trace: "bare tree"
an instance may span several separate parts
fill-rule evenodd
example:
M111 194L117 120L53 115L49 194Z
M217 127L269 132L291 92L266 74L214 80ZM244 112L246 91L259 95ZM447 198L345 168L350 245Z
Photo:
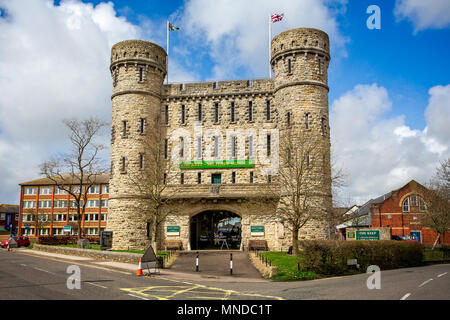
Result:
M325 223L330 213L325 211L330 209L326 202L331 203L331 179L329 156L326 151L327 149L327 144L326 140L314 135L306 135L299 139L294 137L289 130L280 140L280 144L279 157L281 165L278 173L275 179L276 183L269 187L272 193L278 196L278 206L276 214L280 220L287 222L288 227L292 232L292 239L293 253L297 255L298 249L298 240L299 232L308 222Z
M432 248L434 249L442 234L443 237L443 243L445 243L445 236L447 231L450 230L450 158L442 162L441 162L436 171L435 175L431 180L428 186L428 190L424 190L424 198L426 205L426 211L422 218L422 224L436 232L437 236Z
M106 147L95 140L101 135L101 130L108 124L96 118L92 117L84 120L72 119L64 120L63 122L69 130L70 151L68 153L44 162L40 166L41 173L55 184L57 188L64 190L73 197L74 205L67 204L76 210L78 226L78 239L81 239L83 235L81 225L87 202L87 190L95 184L98 177L108 171L107 167L101 159L99 153ZM83 192L83 186L85 186L85 190Z
M138 161L137 170L131 170L127 174L129 181L138 192L140 196L139 203L134 206L134 212L148 222L150 227L149 231L151 240L152 247L156 250L160 250L160 241L162 238L162 226L169 212L169 208L178 189L175 184L170 183L174 180L176 173L176 163L171 159L169 151L168 140L165 139L166 135L163 130L154 130L140 138L141 140L142 152ZM155 128L163 128L160 124L160 117L155 118ZM175 206L171 206L171 214L174 214Z

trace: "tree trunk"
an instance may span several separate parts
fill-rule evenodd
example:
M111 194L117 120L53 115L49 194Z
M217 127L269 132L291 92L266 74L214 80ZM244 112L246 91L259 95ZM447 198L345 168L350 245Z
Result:
M293 254L296 256L298 253L298 238L299 230L298 228L294 228L292 234L292 238Z
M433 251L440 237L440 233L438 233L435 241L432 247L432 249Z
M152 238L151 239L151 243L152 247L156 254L157 254L158 249L157 246L157 234L156 219L157 218L153 217L152 218L150 229L150 233Z

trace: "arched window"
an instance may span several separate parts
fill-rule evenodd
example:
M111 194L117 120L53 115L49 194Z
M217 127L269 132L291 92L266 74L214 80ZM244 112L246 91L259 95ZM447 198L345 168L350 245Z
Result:
M426 210L426 206L424 201L423 198L415 194L412 194L404 199L402 205L402 212L411 212L411 208L416 207L418 207L418 211L420 212L424 212Z

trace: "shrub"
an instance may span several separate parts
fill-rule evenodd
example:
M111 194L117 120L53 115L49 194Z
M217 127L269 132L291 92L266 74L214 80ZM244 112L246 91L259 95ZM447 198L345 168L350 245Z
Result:
M328 240L306 241L299 241L300 252L298 256L298 260L302 271L312 271L318 274L325 275L343 275L355 272L355 266L347 266L347 259L357 259L361 273L365 271L369 265L377 265L381 270L403 267L411 267L421 265L423 260L423 253L420 243L392 241L369 241L365 240L347 241L326 241Z

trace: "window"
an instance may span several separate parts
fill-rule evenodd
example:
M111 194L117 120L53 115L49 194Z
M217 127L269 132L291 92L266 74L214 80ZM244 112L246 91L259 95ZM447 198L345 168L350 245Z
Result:
M98 221L98 214L85 214L85 221Z
M182 105L181 108L181 124L185 124L185 105Z
M42 200L38 202L38 208L51 208L51 200Z
M413 206L418 206L417 200L417 196L415 195L411 195L410 198L410 205Z
M49 235L49 228L43 228L45 229L40 229L39 231L39 235Z
M287 112L286 117L287 126L289 127L291 124L291 112Z
M60 187L55 187L55 192L54 190L55 195L66 195L67 193L68 192Z
M215 105L215 123L219 123L219 103L216 102Z
M310 116L309 113L306 113L305 116L305 128L308 129L309 129L309 122L310 118L309 120Z
M164 146L164 158L167 159L168 159L168 139L165 139Z
M62 222L66 221L66 215L64 214L57 214L53 217L56 219L54 220L58 222Z
M37 221L44 222L48 222L50 217L50 215L46 214L38 214L38 218L39 220Z
M306 165L309 166L310 164L310 155L308 152L306 155Z
M402 211L405 212L409 212L410 210L409 197L407 197L403 202L402 207Z
M126 137L127 135L127 122L128 121L124 120L122 122L122 137Z
M98 228L85 228L85 234L90 235L97 235L98 233Z
M169 125L169 106L167 105L165 105L165 124L168 125Z
M233 171L232 174L232 184L235 184L236 182L236 172Z
M143 164L144 158L143 160L144 156L141 152L139 155L139 167L142 171L144 165Z
M53 235L64 235L64 229L62 228L53 228Z
M107 221L107 214L101 214L101 220L103 221Z
M145 120L146 119L142 118L140 120L140 128L139 130L140 134L144 134L145 122Z
M271 120L271 109L270 100L267 100L266 105L266 120Z
M164 173L163 176L163 184L165 185L167 181L167 173Z
M202 105L200 104L198 104L198 121L202 121Z
M23 208L36 208L36 201L23 201Z
M272 175L269 174L267 177L267 182L270 184L272 181Z
M27 187L25 188L24 189L24 195L36 195L36 187Z
M254 172L252 171L250 171L250 183L253 183L254 181Z
M106 200L101 200L101 207L106 208L108 208L108 199L104 199Z
M99 192L99 186L92 186L87 189L87 194L98 194Z
M180 158L183 158L184 156L184 138L182 137L180 137L180 147L179 154Z
M271 154L271 136L269 133L266 137L267 151L267 156L270 156Z
M102 188L102 194L109 194L109 186L107 185L103 185Z
M141 66L139 69L139 81L142 82L143 80L143 69Z
M424 201L420 196L419 198L419 211L421 212L425 212L426 210L426 206Z
M288 59L288 74L291 74L292 73L291 66L291 59Z
M55 200L54 207L57 208L67 208L67 200Z
M221 175L220 173L216 173L211 175L211 183L214 184L221 184Z
M22 218L23 222L29 222L34 221L34 215L32 214L23 214Z
M235 103L233 100L231 103L231 111L230 109L231 115L231 122L235 122Z
M198 172L197 175L197 183L200 184L201 184L202 181L201 172Z
M81 189L80 188L79 186L72 186L70 189L72 193L77 194L79 194Z
M69 202L70 208L76 208L77 206L76 200L70 200L70 204ZM83 200L80 200L80 207L84 206L83 205Z
M121 171L122 173L126 172L126 159L125 157L121 157Z
M321 129L322 135L326 135L326 120L325 118L321 118Z
M78 221L78 215L74 214L70 214L72 215L69 215L69 221L74 222L74 221Z
M6 214L5 213L1 213L0 216L0 220L6 220Z
M51 195L52 193L52 188L50 187L40 187L39 190L39 194L42 195Z
M202 157L202 139L201 137L197 137L197 157L200 161Z
M253 108L252 101L249 101L248 110L248 115L249 113L248 119L249 121L253 121Z
M184 184L184 173L181 173L180 178L180 184Z
M318 70L320 75L323 74L322 69L322 59L319 58L318 61Z
M98 207L98 205L99 201L97 200L88 200L86 204L86 207L90 208L97 207Z

